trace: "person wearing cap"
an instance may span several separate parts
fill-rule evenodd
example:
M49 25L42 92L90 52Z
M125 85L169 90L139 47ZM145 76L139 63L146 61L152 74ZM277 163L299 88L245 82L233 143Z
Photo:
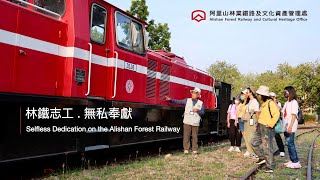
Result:
M193 154L197 154L198 152L198 134L201 117L202 116L204 115L204 103L200 100L199 99L201 96L201 91L199 88L195 87L194 89L190 91L191 95L191 98L187 98L182 100L171 99L170 97L166 96L165 95L166 100L172 102L170 103L179 104L184 104L185 106L184 116L183 123L183 144L184 152L185 154L189 153L190 143L190 136L192 133L192 150Z
M285 157L285 150L283 142L280 134L276 133L275 136L276 142L279 149L280 155L280 157ZM276 96L277 95L273 92L269 92L271 93L269 94L271 99L273 100L276 105L277 103L277 107L280 112L280 120L281 118L281 103L277 101Z
M259 159L256 163L260 165L261 164L266 163L266 168L263 172L272 173L274 165L273 146L273 141L275 134L275 132L273 128L278 120L280 116L280 112L278 108L276 103L270 99L269 94L269 87L261 85L256 92L258 95L260 100L263 102L260 108L260 113L258 118L258 122L256 126L256 130L254 133L253 138L251 143L253 147L255 153L258 155Z
M249 87L243 91L242 92L245 96L248 102L245 112L242 116L242 120L244 121L244 138L246 146L246 150L248 150L244 153L244 157L256 159L257 156L256 155L251 144L251 143L256 127L253 125L257 122L259 114L259 103L257 100L255 93L255 88L251 87Z
M233 103L230 104L227 113L228 113L227 118L227 126L229 129L229 139L231 143L231 146L228 151L230 152L234 151L235 152L241 152L240 148L241 144L241 133L239 130L239 125L238 121L237 116L238 107L240 102L240 97L238 96L234 98L233 99Z

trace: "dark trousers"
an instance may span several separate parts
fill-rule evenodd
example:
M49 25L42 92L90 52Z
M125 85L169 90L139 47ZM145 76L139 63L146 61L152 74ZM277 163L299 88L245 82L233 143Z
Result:
M193 126L186 124L183 125L184 129L183 144L184 150L189 150L190 146L190 136L192 133L192 151L197 151L198 149L198 138L199 126Z
M285 152L285 150L284 145L282 140L281 135L276 133L275 136L276 142L279 149L279 152Z
M231 146L235 146L239 147L241 146L241 142L242 134L240 130L239 129L239 122L236 127L235 125L235 121L234 119L230 119L229 137L230 143L231 141Z

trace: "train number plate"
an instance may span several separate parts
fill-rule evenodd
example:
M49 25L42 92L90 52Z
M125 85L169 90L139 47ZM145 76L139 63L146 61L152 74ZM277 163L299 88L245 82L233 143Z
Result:
M137 71L137 65L132 63L127 62L123 62L126 64L124 64L124 68L132 71Z

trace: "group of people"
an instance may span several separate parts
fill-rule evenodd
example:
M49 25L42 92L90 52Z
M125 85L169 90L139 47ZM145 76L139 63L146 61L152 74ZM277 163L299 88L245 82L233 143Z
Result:
M257 164L261 164L266 163L266 167L265 172L273 173L275 148L272 143L275 139L280 153L280 157L285 157L285 150L281 135L275 132L274 127L278 121L282 121L284 132L284 136L287 143L290 160L283 165L289 168L301 168L294 141L295 133L297 131L298 123L298 119L297 121L299 106L297 100L297 96L294 87L288 86L284 88L284 96L287 100L282 109L281 103L277 101L275 92L269 92L269 87L261 85L256 92L252 87L242 91L240 95L234 98L228 109L227 124L229 131L229 137L231 144L231 146L228 151L240 152L241 142L242 136L245 142L246 152L244 153L244 157L257 159Z
M288 86L284 88L284 96L287 100L282 109L281 104L277 101L275 93L269 91L269 87L261 85L256 92L252 87L242 91L240 95L234 98L233 103L228 107L227 125L229 129L229 135L231 146L228 151L241 152L241 139L244 138L246 149L244 156L248 158L253 158L257 159L257 164L261 164L266 163L266 167L265 172L273 173L274 164L274 152L273 141L276 140L280 152L280 156L285 157L285 152L283 142L280 134L275 133L274 127L278 121L283 121L284 136L287 143L290 160L286 163L284 165L289 168L301 168L294 141L295 133L297 131L298 123L297 119L299 106L297 100L297 96L294 87ZM172 99L166 96L166 100L175 104L184 104L185 106L183 124L183 146L185 155L189 153L190 143L190 135L192 135L192 154L198 154L198 134L201 117L204 113L204 103L199 99L201 96L201 90L197 87L190 91L192 97L181 100Z

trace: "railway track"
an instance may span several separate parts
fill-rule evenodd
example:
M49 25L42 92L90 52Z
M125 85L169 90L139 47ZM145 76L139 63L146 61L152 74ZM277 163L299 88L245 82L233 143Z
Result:
M312 178L312 167L313 151L314 146L315 148L315 143L317 139L320 135L320 131L317 129L319 133L315 138L311 145L310 146L309 154L308 159L307 175L307 180L312 180L313 176Z
M312 129L312 130L304 132L296 136L296 140L297 139L302 136L305 135L309 134L316 131L319 132L319 133L313 141L311 145L310 146L309 154L308 159L307 177L307 180L312 180L312 156L313 150L315 143L316 139L320 136L320 128L317 126L313 127L308 127L298 128L301 129ZM255 179L255 175L259 172L259 170L263 165L263 164L261 165L257 165L253 168L248 171L245 175L240 178L240 180L251 180Z

